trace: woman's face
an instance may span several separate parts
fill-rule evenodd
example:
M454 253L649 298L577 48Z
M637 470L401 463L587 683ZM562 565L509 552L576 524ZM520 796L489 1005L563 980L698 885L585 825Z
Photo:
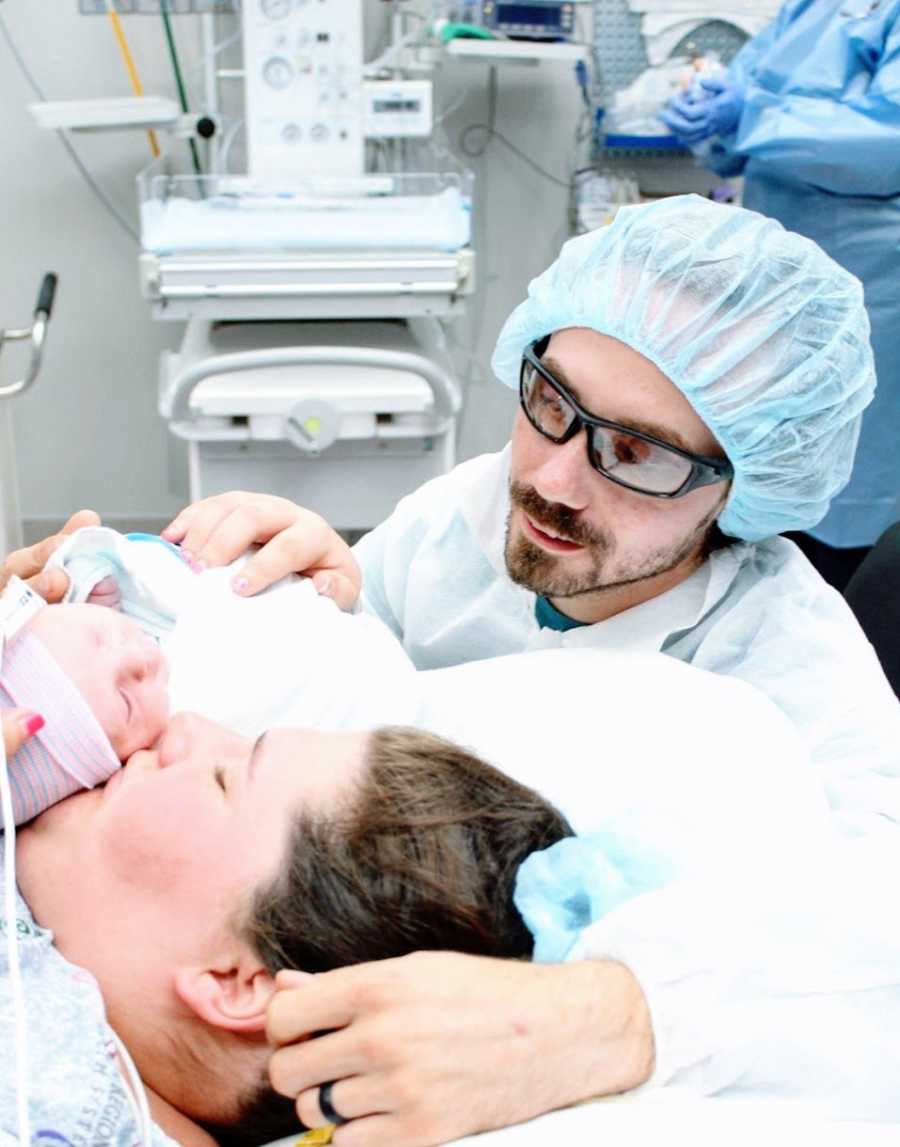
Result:
M222 935L253 889L275 873L283 859L292 823L299 811L336 811L364 769L368 734L276 728L252 743L196 716L178 715L155 750L137 752L104 788L79 793L45 812L20 834L16 850L20 887L38 922L54 930L56 944L67 958L97 974L121 975L122 963L138 976L192 958Z

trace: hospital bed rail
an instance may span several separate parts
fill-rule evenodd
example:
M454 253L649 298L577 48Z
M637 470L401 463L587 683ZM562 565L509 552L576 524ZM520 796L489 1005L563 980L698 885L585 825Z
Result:
M35 381L40 369L46 330L52 312L58 278L54 272L48 272L44 276L39 290L32 323L29 327L14 329L0 329L0 353L7 342L30 340L31 350L26 373L16 381L0 386L0 398L11 397L23 392Z
M258 349L214 356L190 363L176 372L160 396L159 410L162 416L170 422L174 433L190 439L194 418L191 407L191 394L205 380L215 376L262 368L318 365L385 368L406 371L419 376L428 384L434 397L434 412L437 423L443 424L453 419L461 411L462 397L458 384L427 356L403 351L378 348L327 346L295 346Z

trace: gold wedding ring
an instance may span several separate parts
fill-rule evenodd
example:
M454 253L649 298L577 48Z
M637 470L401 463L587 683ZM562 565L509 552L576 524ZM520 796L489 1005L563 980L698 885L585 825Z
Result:
M332 1142L333 1133L336 1129L334 1125L328 1124L321 1127L310 1130L303 1134L296 1142L295 1147L325 1147Z

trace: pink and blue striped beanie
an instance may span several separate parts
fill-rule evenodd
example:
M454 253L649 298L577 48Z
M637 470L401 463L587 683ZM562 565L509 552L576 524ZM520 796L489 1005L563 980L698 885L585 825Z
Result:
M102 728L81 694L38 638L24 629L6 644L0 674L0 705L31 709L45 716L47 722L8 762L14 820L16 824L25 823L52 805L77 791L103 783L122 766Z

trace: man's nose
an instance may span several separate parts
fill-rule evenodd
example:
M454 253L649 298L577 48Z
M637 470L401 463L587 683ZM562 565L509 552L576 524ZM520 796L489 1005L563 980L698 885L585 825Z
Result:
M569 442L560 445L544 440L541 458L528 477L536 492L546 501L561 504L575 510L583 510L590 504L596 477L586 461L585 429L581 428Z

